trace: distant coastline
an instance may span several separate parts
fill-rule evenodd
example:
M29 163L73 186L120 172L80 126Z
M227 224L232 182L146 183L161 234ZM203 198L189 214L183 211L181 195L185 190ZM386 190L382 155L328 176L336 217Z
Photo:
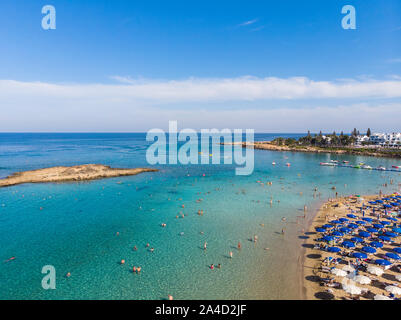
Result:
M0 179L0 188L27 183L51 183L75 181L86 181L107 178L125 176L130 176L145 172L154 172L158 171L157 169L145 168L136 168L128 169L112 168L109 166L98 164L84 164L86 165L70 166L71 167L62 166L47 168L29 171L17 172L3 179Z
M301 152L314 153L321 153L344 154L367 156L380 157L401 158L401 150L375 149L362 148L350 147L326 147L306 146L290 145L292 146L284 145L279 145L271 141L258 141L260 142L248 143L242 143L243 147L253 147L260 150L279 151Z

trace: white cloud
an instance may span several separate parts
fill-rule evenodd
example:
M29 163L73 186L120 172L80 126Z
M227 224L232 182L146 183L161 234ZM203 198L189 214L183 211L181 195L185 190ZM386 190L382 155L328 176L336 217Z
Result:
M0 131L143 131L156 127L166 128L168 120L178 120L180 126L198 129L211 127L248 128L266 132L281 132L315 130L349 130L355 127L361 128L369 126L378 130L400 130L401 102L393 102L395 98L401 98L401 80L396 78L384 81L372 80L315 81L305 78L291 78L287 79L242 77L229 79L190 79L179 81L136 81L129 78L115 78L124 83L108 84L58 84L39 82L25 82L9 80L0 80ZM369 101L369 103L355 103L355 99ZM347 98L353 98L352 102L346 103ZM393 98L390 102L385 99Z
M258 19L254 19L252 20L246 21L238 25L241 26L247 26L255 23L259 20Z
M194 78L178 81L174 80L158 81L135 81L128 78L114 76L122 83L114 84L56 84L40 82L24 82L9 80L0 80L0 96L1 102L17 100L26 98L33 102L43 99L68 99L72 100L79 99L95 101L99 100L112 102L116 100L129 103L146 101L159 104L183 102L212 102L235 101L282 100L311 99L386 98L396 98L401 97L401 81L395 79L382 81L374 80L314 81L304 77L284 78L276 78L272 77L266 78L245 77L221 79L200 79Z

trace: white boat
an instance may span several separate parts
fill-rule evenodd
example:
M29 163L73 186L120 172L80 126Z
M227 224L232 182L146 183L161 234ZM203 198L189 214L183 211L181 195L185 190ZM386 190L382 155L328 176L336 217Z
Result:
M382 171L386 171L386 168L382 166L380 166L376 169Z
M367 165L364 165L360 168L365 169L372 170L373 168L371 166Z
M334 163L321 162L320 165L323 166L338 166L336 165L338 164Z
M275 164L276 166L276 162L272 162L273 167Z

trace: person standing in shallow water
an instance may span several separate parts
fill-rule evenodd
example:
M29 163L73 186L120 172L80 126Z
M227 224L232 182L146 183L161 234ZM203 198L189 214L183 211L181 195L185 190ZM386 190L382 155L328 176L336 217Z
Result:
M239 241L237 246L238 250L241 250L241 243Z

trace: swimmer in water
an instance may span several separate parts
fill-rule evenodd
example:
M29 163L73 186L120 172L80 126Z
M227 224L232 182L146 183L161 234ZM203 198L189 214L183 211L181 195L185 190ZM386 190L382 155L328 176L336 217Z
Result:
M207 242L205 242L203 246L203 249L206 250L207 248Z
M232 258L233 256L233 252L231 250L229 253L229 257Z
M239 241L237 246L238 250L241 250L241 243Z

